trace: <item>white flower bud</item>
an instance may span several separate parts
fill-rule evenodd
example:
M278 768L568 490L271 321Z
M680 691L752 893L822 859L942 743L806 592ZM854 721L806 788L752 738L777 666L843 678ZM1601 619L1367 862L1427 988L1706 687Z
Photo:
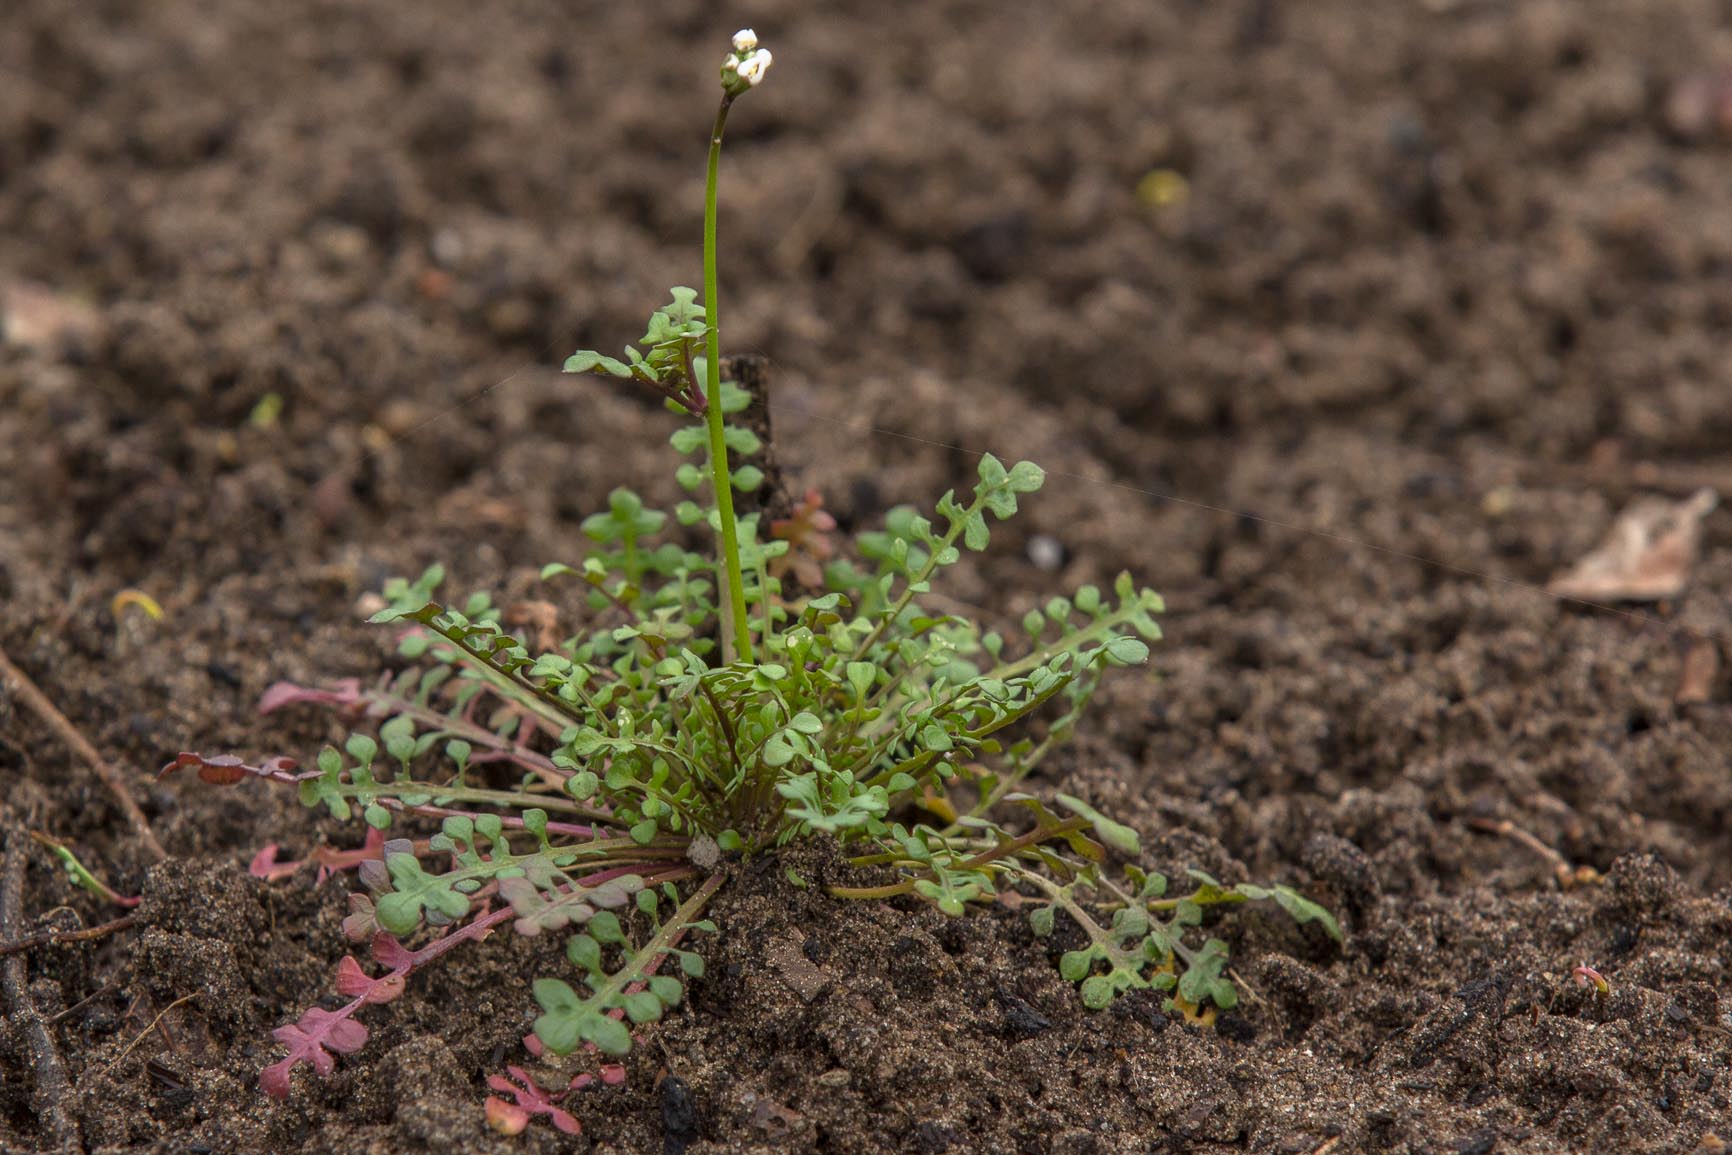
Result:
M757 49L738 64L737 75L755 88L762 80L773 59L769 49Z
M754 30L750 28L744 28L735 33L732 42L734 48L737 53L744 54L756 48L758 44L758 39Z

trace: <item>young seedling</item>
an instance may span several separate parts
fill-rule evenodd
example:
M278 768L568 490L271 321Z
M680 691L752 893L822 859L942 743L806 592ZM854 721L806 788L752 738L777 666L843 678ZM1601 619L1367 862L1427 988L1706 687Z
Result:
M1060 964L1093 1009L1132 989L1166 990L1180 1009L1234 1004L1221 941L1187 942L1207 908L1267 899L1339 936L1330 915L1286 887L1222 886L1200 873L1190 895L1166 898L1164 878L1127 867L1127 887L1107 875L1108 855L1138 856L1137 834L1078 799L1059 794L1054 809L1020 789L1053 748L1070 737L1108 669L1144 663L1162 600L1123 574L1109 592L1087 585L1027 616L1016 638L924 605L936 577L990 537L1045 480L1037 465L983 456L967 489L942 495L929 511L899 507L844 560L815 498L774 530L734 511L733 494L763 484L758 437L730 421L752 398L720 375L715 188L723 132L732 103L762 82L772 58L745 29L724 61L706 185L704 296L679 287L621 359L581 350L564 367L649 388L685 423L670 435L687 499L668 514L621 488L581 527L592 548L579 564L547 566L543 579L576 584L594 617L578 634L541 653L509 631L487 593L446 601L441 568L388 583L376 621L406 627L400 652L415 665L368 688L354 679L324 688L272 687L262 709L312 702L336 708L357 726L342 748L323 749L313 765L182 754L165 772L188 766L215 785L257 778L296 788L305 804L378 830L376 849L320 860L322 869L358 869L345 933L369 946L377 974L346 957L334 980L344 1006L310 1010L274 1035L288 1052L260 1077L265 1091L284 1097L301 1062L322 1073L367 1041L359 1011L400 997L414 972L454 947L509 925L520 935L564 935L570 971L534 981L533 1053L626 1055L634 1032L682 1002L704 965L690 938L715 929L703 916L739 861L821 833L841 842L854 865L893 872L893 882L829 888L834 896L865 900L912 895L953 916L1010 890L1042 896L1034 929L1046 934L1062 910L1088 938ZM559 1101L593 1079L543 1089L514 1067L491 1080L490 1122L512 1133L540 1114L569 1132L577 1123ZM418 842L395 833L400 826L435 830Z

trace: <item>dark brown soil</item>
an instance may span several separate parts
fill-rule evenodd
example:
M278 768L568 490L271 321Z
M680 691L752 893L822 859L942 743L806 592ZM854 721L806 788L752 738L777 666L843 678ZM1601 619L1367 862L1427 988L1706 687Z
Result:
M143 905L138 926L103 942L31 951L27 971L74 1088L64 1105L92 1151L664 1151L662 1075L684 1081L703 1152L1713 1152L1732 1129L1732 688L1720 673L1697 704L1674 701L1686 654L1732 636L1732 515L1711 515L1689 594L1634 616L1561 604L1533 588L1589 549L1636 494L1732 486L1732 158L1712 119L1672 97L1723 93L1732 17L1714 0L1443 0L1292 5L1253 0L701 4L7 0L0 16L0 275L86 304L91 327L60 344L0 343L0 644L126 774L175 860L153 869L100 783L20 704L0 699L6 830L48 829ZM571 348L628 341L669 284L696 282L703 140L726 33L749 22L777 52L771 80L737 111L723 189L727 338L774 361L782 462L851 525L962 480L977 449L1046 464L1050 487L949 593L1007 620L1052 594L1129 568L1170 598L1153 674L1119 677L1088 733L1039 785L1083 793L1145 831L1149 866L1298 884L1341 913L1345 949L1257 910L1221 922L1250 998L1216 1033L1175 1025L1146 1003L1088 1015L1012 911L949 921L925 909L837 904L766 869L723 893L705 981L633 1057L628 1085L584 1096L582 1140L537 1125L512 1142L482 1124L483 1078L520 1058L531 976L553 948L500 938L415 978L410 998L368 1013L372 1044L278 1106L255 1090L274 1027L320 996L341 953L342 883L264 885L243 869L258 848L357 842L274 792L147 779L174 750L307 753L333 732L316 714L254 715L268 683L377 672L392 639L360 624L355 603L385 577L444 560L464 585L536 592L535 566L578 553L577 523L616 483L672 498L666 418L648 403L553 371ZM25 1034L10 1018L0 1036L0 1145L44 1149ZM35 854L19 933L113 917ZM1561 890L1546 856L1473 820L1506 820L1605 882ZM167 618L109 609L125 587L152 594ZM1185 179L1171 204L1137 195L1158 168ZM1063 544L1058 573L1028 561L1031 534ZM1571 984L1581 962L1610 980L1605 998ZM268 393L285 403L274 426L248 421Z

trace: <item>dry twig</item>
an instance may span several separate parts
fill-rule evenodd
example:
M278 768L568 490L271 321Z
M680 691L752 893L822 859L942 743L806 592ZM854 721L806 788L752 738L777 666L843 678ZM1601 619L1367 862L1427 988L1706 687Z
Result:
M64 1102L70 1086L52 1036L29 993L27 962L19 953L0 962L0 985L3 989L8 1015L27 1047L34 1076L36 1112L61 1150L83 1150L78 1124L68 1113ZM7 834L3 863L0 867L0 939L15 940L22 917L24 876L27 860L28 839L15 829Z
M95 940L129 927L135 922L135 915L126 915L106 923L91 927L65 931L49 930L15 940L0 941L0 957L24 952L40 946Z
M1483 817L1472 817L1466 820L1471 829L1508 838L1530 849L1544 858L1551 864L1554 876L1562 889L1570 889L1577 885L1598 883L1601 877L1598 871L1589 865L1572 866L1562 854L1530 832L1510 821Z
M126 788L119 774L28 677L7 656L0 647L0 684L46 723L66 745L98 775L122 808L135 832L155 859L162 860L169 856L155 837L145 816Z
M148 1036L161 1025L168 1014L184 1004L197 998L198 991L176 999L154 1017L150 1025L132 1039L116 1058L107 1065L104 1071L113 1071L125 1060L144 1038Z

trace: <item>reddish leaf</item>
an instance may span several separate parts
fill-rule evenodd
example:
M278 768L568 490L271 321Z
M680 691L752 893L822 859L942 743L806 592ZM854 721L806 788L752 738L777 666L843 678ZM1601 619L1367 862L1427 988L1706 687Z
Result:
M390 934L382 932L374 936L371 945L371 953L374 961L391 970L399 970L413 967L416 962L416 955L401 944L399 940Z
M162 778L187 767L197 767L200 779L211 785L232 785L251 775L285 783L294 783L303 776L294 773L299 764L295 759L280 756L267 759L258 766L250 765L240 758L230 755L207 757L194 752L182 752L160 770L158 777Z
M348 898L350 912L341 923L346 938L353 943L369 942L379 931L373 903L366 894L351 893Z
M258 710L262 716L288 705L306 703L343 707L357 705L363 698L360 679L345 679L332 684L328 689L309 688L287 681L280 681L268 687L259 700Z
M248 871L251 876L270 882L277 882L289 878L305 864L298 862L277 862L278 844L272 843L267 845L258 852L250 862Z
M339 993L352 998L360 998L368 1004L380 1004L392 1001L403 993L406 985L406 974L395 971L378 978L367 975L353 956L345 956L339 964L336 980L336 988Z
M382 861L384 856L385 837L383 831L369 826L362 847L350 850L334 850L328 847L321 847L314 851L312 858L320 865L316 882L321 883L334 872L359 867L369 861Z
M292 1070L300 1062L308 1062L319 1076L327 1076L335 1069L334 1053L353 1053L365 1045L368 1035L366 1027L347 1017L360 1004L353 1004L343 1011L333 1012L317 1008L308 1009L297 1023L285 1025L274 1030L271 1036L290 1051L284 1059L261 1072L260 1083L265 1092L277 1098L286 1098L289 1094Z
M550 1095L539 1087L521 1067L508 1066L509 1077L490 1075L487 1081L490 1089L513 1096L515 1107L495 1097L488 1099L487 1114L489 1124L507 1135L520 1133L532 1116L546 1114L556 1128L569 1135L580 1134L581 1126L573 1116L556 1105L556 1101L578 1085L577 1080L565 1091Z
M488 1125L497 1132L508 1137L519 1135L527 1126L531 1118L529 1111L491 1095L485 1102L485 1115Z

